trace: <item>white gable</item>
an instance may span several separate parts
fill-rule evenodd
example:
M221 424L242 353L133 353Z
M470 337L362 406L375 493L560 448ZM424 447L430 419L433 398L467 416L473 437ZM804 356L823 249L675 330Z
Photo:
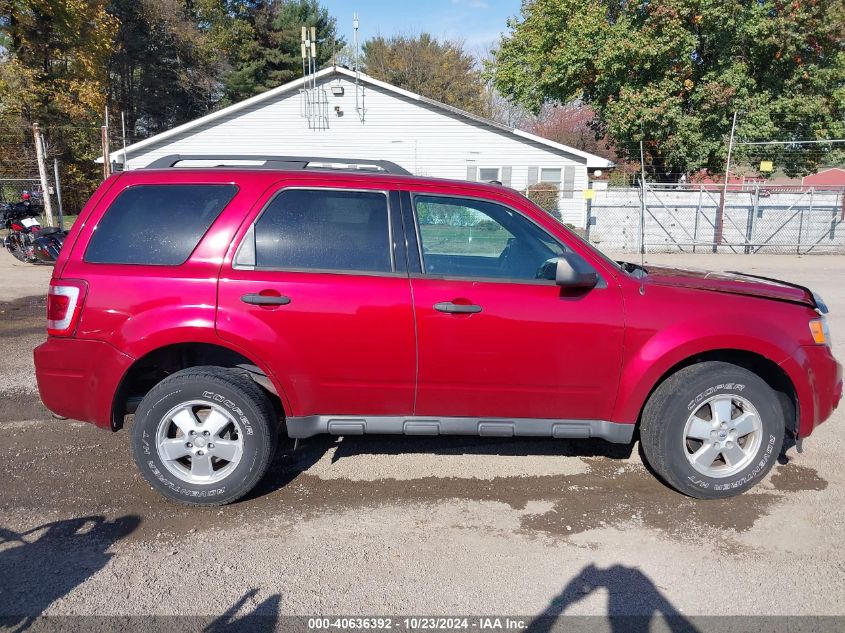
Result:
M298 155L391 160L417 175L460 179L477 178L481 169L498 169L499 179L517 189L524 189L544 168L561 169L562 179L571 178L572 197L563 199L564 222L583 223L583 197L580 191L587 185L587 168L610 166L607 160L519 131L515 131L364 76L357 84L354 73L344 69L325 69L318 74L317 92L325 97L317 117L305 117L305 97L301 94L302 80L296 81L128 147L128 169L146 166L155 159L170 154L211 154ZM112 153L112 160L123 162L122 149Z

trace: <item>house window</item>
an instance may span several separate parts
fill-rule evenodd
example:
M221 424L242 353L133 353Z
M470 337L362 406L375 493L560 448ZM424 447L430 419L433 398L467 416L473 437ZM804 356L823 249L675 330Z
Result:
M542 168L540 172L540 182L551 183L558 185L560 185L561 181L561 169L557 168Z
M574 188L575 166L567 166L562 170L559 168L544 168L540 169L540 182L552 184L556 186L560 191L561 198L568 198L570 199L574 197Z
M479 181L483 182L496 181L500 180L500 168L487 168L483 167L479 169Z

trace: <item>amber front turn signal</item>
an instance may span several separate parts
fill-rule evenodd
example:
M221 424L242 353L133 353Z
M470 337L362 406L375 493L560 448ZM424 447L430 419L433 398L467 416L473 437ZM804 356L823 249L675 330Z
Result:
M826 344L829 339L827 328L825 321L822 317L817 319L814 319L809 322L809 327L813 338L816 344Z

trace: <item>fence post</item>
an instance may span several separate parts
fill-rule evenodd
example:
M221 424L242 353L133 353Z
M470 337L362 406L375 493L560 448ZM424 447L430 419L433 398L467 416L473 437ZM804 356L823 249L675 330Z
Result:
M592 215L591 211L592 203L592 197L587 197L586 202L586 217L585 240L589 243L590 239L590 235L592 220Z
M753 235L753 222L759 206L759 183L754 183L754 195L752 207L749 210L746 231L746 242L744 250L745 254L751 254L751 243Z
M641 255L645 253L645 211L646 205L647 185L644 177L641 177L640 181L641 187L641 199L639 235L639 250Z
M693 244L693 253L697 252L696 251L696 247L698 239L699 219L701 212L701 207L703 195L703 185L699 185L699 193L697 207L695 213L694 221Z
M799 222L799 229L797 242L796 253L800 255L801 238L803 231L803 225L804 211L802 206ZM811 187L809 194L810 199L809 204L809 210L808 208L809 217L808 221L812 223L812 215L814 199L814 187Z
M42 199L47 218L48 226L53 226L53 222L52 205L50 197L45 154L45 148L43 138L38 123L33 123L33 132L39 173L42 190Z

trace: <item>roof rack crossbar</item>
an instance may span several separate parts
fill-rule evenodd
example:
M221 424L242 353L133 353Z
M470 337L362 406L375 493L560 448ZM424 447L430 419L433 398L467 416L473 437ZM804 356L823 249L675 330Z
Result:
M389 174L411 175L409 171L390 161L351 158L296 156L238 155L193 155L172 154L157 159L147 165L144 169L153 169L174 168L179 162L192 161L221 161L218 166L226 166L225 161L244 161L259 162L263 164L249 167L254 168L280 170L299 170L308 168L312 164L343 164L352 166L359 165L358 169L373 171L379 170Z

